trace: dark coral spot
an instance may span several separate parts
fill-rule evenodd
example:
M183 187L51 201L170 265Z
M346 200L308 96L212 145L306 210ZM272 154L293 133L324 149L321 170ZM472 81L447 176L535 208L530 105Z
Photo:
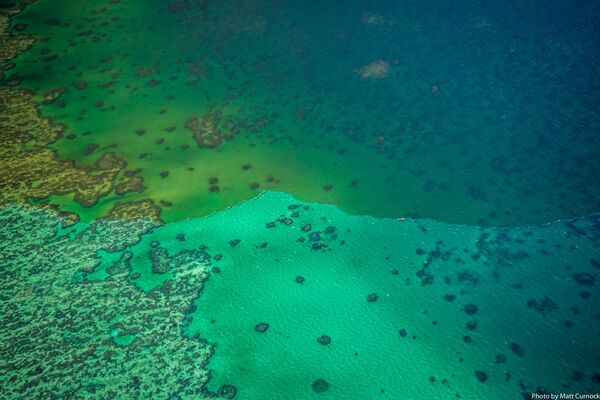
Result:
M313 391L318 393L322 393L327 391L329 389L329 385L328 382L323 379L318 379L313 382L311 386Z
M325 230L325 233L330 234L336 231L336 227L334 226L327 226Z
M378 299L378 295L376 293L372 293L367 296L367 301L370 302L376 302Z
M593 286L595 283L595 275L590 273L574 273L572 277L578 284L586 286Z
M456 295L452 294L448 294L444 295L444 300L451 302L455 300L456 299Z
M309 240L314 242L322 240L319 232L313 232L309 234Z
M528 307L536 310L541 313L545 313L548 311L552 311L557 309L558 307L555 302L551 299L546 296L539 301L535 299L531 299L526 302Z
M227 399L233 399L236 397L237 391L236 387L232 385L226 384L224 384L218 389L217 394L219 397Z
M95 151L100 146L97 144L92 143L87 145L84 150L84 153L86 156L89 155Z
M478 306L475 304L468 304L464 306L463 310L466 314L470 315L474 314L478 312Z
M477 322L475 321L471 321L467 322L466 326L468 330L473 331L477 328Z
M524 356L524 350L521 345L517 344L519 343L511 342L509 345L510 350L516 355L521 357Z
M328 345L331 343L331 339L330 337L326 335L321 335L317 340L318 343L322 345Z
M487 380L487 375L486 373L482 371L476 370L475 373L476 378L481 382L483 383L484 382Z
M321 250L323 248L329 247L325 244L319 243L312 243L311 248L313 250Z

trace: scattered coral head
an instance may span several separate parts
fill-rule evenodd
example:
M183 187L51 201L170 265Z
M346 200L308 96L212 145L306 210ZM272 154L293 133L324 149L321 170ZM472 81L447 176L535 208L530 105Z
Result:
M223 133L217 126L217 125L221 117L221 112L216 112L212 113L207 113L201 117L194 117L187 121L185 127L193 132L193 136L198 146L212 148L217 147L223 142Z
M376 60L360 68L358 72L362 80L373 79L381 79L385 78L388 74L390 70L390 64L383 60Z
M369 12L364 12L361 16L361 20L363 24L370 25L374 25L378 26L385 25L389 25L390 23L389 19L380 14Z

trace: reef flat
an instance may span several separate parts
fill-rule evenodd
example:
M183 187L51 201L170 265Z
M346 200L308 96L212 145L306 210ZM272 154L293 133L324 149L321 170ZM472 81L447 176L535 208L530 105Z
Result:
M46 147L61 136L65 128L41 116L30 91L19 88L20 79L10 79L0 86L0 207L0 264L2 268L0 283L2 326L0 330L0 394L2 398L68 398L77 399L100 398L203 398L212 394L204 388L209 376L205 366L212 347L198 338L186 337L182 331L183 317L198 294L207 275L206 264L197 250L165 255L157 262L170 271L170 280L152 291L146 292L135 286L130 275L129 261L133 254L122 251L140 240L140 236L161 225L159 209L150 199L115 203L108 214L89 225L78 223L79 215L59 210L57 206L38 201L53 195L73 194L73 200L88 208L114 189L122 194L141 184L135 172L125 171L126 163L110 152L103 153L89 167L78 167L71 161L58 160L56 151ZM0 62L6 63L35 42L29 36L8 34L9 16L21 10L16 6L0 16ZM87 276L100 264L98 252L119 253L103 280L88 280ZM58 92L45 98L50 102L59 96ZM227 386L219 393L227 395ZM15 65L5 64L5 70Z
M133 221L120 218L128 209L88 226L75 225L69 228L59 228L63 221L45 210L9 207L0 211L0 248L2 271L0 282L2 326L0 330L0 377L3 383L0 392L1 397L6 399L63 398L80 399L99 398L148 398L165 399L202 398L203 386L209 377L205 366L211 351L210 345L198 339L184 336L182 331L183 317L198 294L207 275L206 266L198 251L181 252L165 257L161 262L170 272L170 281L148 292L139 289L132 280L129 265L132 254L123 250L139 241L140 236L157 226L156 215L138 215ZM99 264L98 251L120 252L118 260L108 268L108 277L103 280L88 280L87 275Z

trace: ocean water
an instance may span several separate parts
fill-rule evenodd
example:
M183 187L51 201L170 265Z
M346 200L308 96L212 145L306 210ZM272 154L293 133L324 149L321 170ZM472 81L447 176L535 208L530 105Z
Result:
M600 33L600 6L596 2L563 0L518 2L381 1L127 0L37 0L32 2L0 1L0 318L0 397L10 399L198 399L211 397L249 399L506 399L531 398L532 393L600 393L600 362L597 282L600 266L600 134Z
M451 222L516 226L584 215L598 210L598 73L598 6L593 2L532 2L501 5L484 1L459 5L449 2L344 2L168 1L132 1L111 2L43 0L34 3L13 19L39 40L17 58L7 77L23 78L22 87L34 89L44 115L67 126L62 138L52 145L60 158L89 166L102 151L113 151L144 179L145 191L105 196L94 210L83 209L69 197L55 196L48 200L92 220L121 198L136 200L149 197L174 204L162 210L167 221L211 214L265 190L287 191L305 200L334 204L351 213L388 217L411 216ZM215 148L198 147L185 123L205 115L223 141ZM44 95L61 88L66 91L44 106ZM219 193L210 191L210 178L218 178Z

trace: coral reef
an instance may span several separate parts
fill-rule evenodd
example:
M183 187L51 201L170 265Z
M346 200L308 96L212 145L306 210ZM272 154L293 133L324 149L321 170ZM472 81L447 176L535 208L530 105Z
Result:
M193 117L186 122L186 127L193 132L194 139L199 147L206 147L211 148L218 147L223 142L225 134L217 127L217 125L221 117L221 112L216 112L212 113L208 112L201 117Z
M112 191L117 176L126 166L125 161L108 152L101 155L91 167L82 168L77 166L71 161L58 160L57 154L46 146L59 139L65 127L39 115L38 107L33 101L33 93L13 86L0 86L0 108L2 112L0 119L0 168L3 172L0 176L0 205L17 204L27 204L31 200L41 200L53 195L73 194L76 201L86 207L94 206L99 199ZM6 62L27 49L35 40L25 35L13 35L8 32L10 20L3 14L0 18L0 62ZM143 186L140 178L130 177L130 179L120 183L117 189L118 194L143 190ZM46 94L43 101L50 104L67 89L61 87ZM22 2L21 6L15 6L8 11L14 15L29 2ZM49 204L40 204L42 208L53 209ZM69 219L73 222L79 218L72 214Z
M98 264L97 251L120 251L139 240L140 235L157 226L155 211L146 203L122 205L114 210L113 217L142 217L145 211L150 220L138 219L131 221L100 219L72 238L58 227L60 219L44 210L12 207L0 210L0 262L3 266L0 281L2 325L0 329L0 398L141 398L168 399L203 398L208 375L204 367L213 349L201 340L183 336L182 331L185 313L197 297L207 276L207 269L199 250L185 250L162 260L172 277L156 289L145 292L129 281L131 252L123 252L118 261L108 268L109 277L104 280L88 280L86 271L91 272Z
M143 182L143 177L135 176L126 179L120 182L115 185L115 192L119 195L123 195L127 193L134 192L143 192L144 188Z
M14 35L9 32L8 31L10 25L10 21L9 17L0 13L0 63L4 63L29 48L34 43L34 39L25 35ZM15 10L9 10L9 12L16 12L16 8Z
M268 124L268 120L262 117L252 118L246 118L238 116L224 116L222 110L213 111L209 110L200 117L196 116L192 117L186 122L185 127L193 132L193 137L199 147L212 148L218 147L225 141L230 140L237 134L243 131L248 132L259 132L262 128Z
M3 172L0 177L0 205L15 204L25 204L30 198L42 199L52 195L61 195L74 193L76 201L87 207L93 206L100 198L112 191L115 177L127 164L118 158L112 153L104 153L90 168L79 168L72 162L58 160L55 152L46 147L60 136L63 128L40 116L36 107L32 100L32 92L12 87L0 87L0 106L3 111L0 121L0 167Z
M388 62L381 60L376 60L360 68L358 72L362 80L373 79L380 79L385 78L388 74L390 70L390 65Z

